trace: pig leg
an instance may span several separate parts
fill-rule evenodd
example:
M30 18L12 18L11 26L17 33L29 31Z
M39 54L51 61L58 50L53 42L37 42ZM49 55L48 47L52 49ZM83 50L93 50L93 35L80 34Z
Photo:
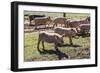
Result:
M41 49L45 50L44 43L44 41L42 41L42 46L43 48Z
M56 26L57 28L57 23L54 23L53 28Z
M58 51L59 51L57 45L59 44L55 43L55 50Z
M72 38L72 36L70 36L69 39L70 45L73 45Z
M39 52L41 52L39 47L40 43L40 41L42 40L38 39L37 48Z
M31 20L30 18L30 25L32 25Z

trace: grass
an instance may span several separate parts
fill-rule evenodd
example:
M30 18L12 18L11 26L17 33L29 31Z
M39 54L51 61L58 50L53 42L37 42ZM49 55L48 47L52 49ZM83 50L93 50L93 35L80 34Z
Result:
M73 38L73 44L74 44L73 46L69 45L69 40L66 36L64 39L64 45L62 47L58 47L59 49L58 53L56 50L55 52L54 45L55 44L50 44L45 42L45 46L46 50L45 50L40 54L37 49L38 33L39 32L33 32L29 33L25 33L24 38L24 61L28 62L33 61L46 61L50 60L48 61L55 60L70 59L89 59L90 57L90 39L89 35L88 37L83 37L81 36L77 38L79 39ZM28 11L24 11L24 14L33 15L43 15L50 16L53 20L56 17L63 17L63 13L61 12L44 12ZM66 18L70 18L74 20L77 19L81 19L81 18L83 19L91 15L88 13L66 13ZM42 48L41 44L40 47L41 48Z
M61 47L57 47L59 48L59 52L56 52L54 48L54 44L46 43L45 41L45 48L47 49L40 54L37 49L38 34L38 32L33 32L31 33L25 33L24 40L25 40L24 47L24 61L28 62L29 61L43 61L52 60L71 59L86 59L90 58L90 37L83 37L85 38L81 37L81 36L76 39L77 38L73 38L73 44L74 44L73 46L69 45L69 40L66 36L64 39L64 43L65 45ZM40 49L42 50L41 48L43 47L40 45Z

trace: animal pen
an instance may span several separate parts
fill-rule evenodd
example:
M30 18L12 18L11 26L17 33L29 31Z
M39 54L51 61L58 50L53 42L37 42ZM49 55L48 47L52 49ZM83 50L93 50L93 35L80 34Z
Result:
M86 24L90 25L90 19L89 21L90 15L91 14L85 13L72 13L56 12L44 12L28 11L24 11L24 28L24 33L25 31L24 38L25 42L24 57L24 61L28 62L29 61L42 61L47 60L45 61L54 60L71 59L89 59L90 57L90 36L87 34L91 34L89 33L83 34L81 35L82 32L78 30L83 30L79 28L79 25ZM55 33L55 28L59 27L61 28L60 31L61 32L63 36L64 44L59 46L57 50L55 48L55 43L48 43L50 42L45 39L47 38L51 40L52 40L50 36L49 38L45 36L42 37L41 36L41 40L45 37L44 39L44 43L40 44L40 51L38 50L37 45L39 38L39 33L43 32L47 32L51 34ZM25 18L25 17L27 17L27 21ZM74 28L77 30L72 30ZM90 29L88 28L87 30L89 31ZM45 46L45 49L42 48ZM84 31L86 30L84 29L83 29ZM68 29L70 28L71 30ZM88 21L87 19L88 17ZM58 29L57 31L59 31ZM80 33L80 37L79 35ZM49 34L48 35L49 37Z

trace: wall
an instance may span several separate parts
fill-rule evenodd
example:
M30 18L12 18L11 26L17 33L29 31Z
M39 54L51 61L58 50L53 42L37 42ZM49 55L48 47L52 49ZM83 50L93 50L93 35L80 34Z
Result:
M11 19L10 16L11 18L10 9L10 2L14 0L0 0L0 27L1 25L0 30L0 73L11 73L10 68L10 27L11 29L10 24ZM98 0L23 0L26 1L41 2L51 3L55 3L68 4L73 4L88 5L92 5L96 6L97 4L99 10L100 8L100 4L99 6L100 1ZM94 73L98 73L99 71L100 66L96 67L86 68L82 68L66 69L55 70L51 70L47 71L49 70L41 71L36 71L36 73L41 73L39 72L43 73L50 72L48 73L53 73L58 72L58 73L62 72L66 73L64 72L71 73L84 73L88 72L89 73L93 72ZM98 47L98 52L100 52L100 50ZM98 62L100 61L100 57L98 60L99 60ZM99 11L98 13L100 13L100 9ZM100 33L99 36L97 37L100 37ZM99 21L98 25L100 23ZM98 26L99 28L100 26L100 25ZM100 29L98 30L99 32L100 30ZM99 56L100 54L100 53L98 54ZM30 73L32 73L31 70ZM97 15L100 16L99 14ZM99 20L99 17L98 18Z

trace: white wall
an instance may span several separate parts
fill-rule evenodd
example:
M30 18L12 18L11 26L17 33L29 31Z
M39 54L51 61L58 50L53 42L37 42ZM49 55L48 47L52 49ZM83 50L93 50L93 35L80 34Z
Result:
M0 0L0 73L11 73L10 69L9 71L10 67L10 27L11 29L10 24L11 19L10 8L10 2L14 0ZM38 2L53 3L69 4L74 4L87 5L91 5L98 6L99 13L98 11L99 14L100 12L100 7L99 3L100 5L100 0L22 0L20 1L25 1ZM70 73L81 73L79 72L84 73L88 73L86 72L90 73L92 72L94 73L98 73L99 71L100 66L96 67L86 68L82 68L66 69L54 70L36 71L38 73L42 72L40 73L47 73L45 72L53 73L57 72L61 73L62 72L67 73L65 72ZM98 52L99 54L97 55L100 55L99 51L100 53L100 47L99 45ZM99 59L98 63L100 61L100 57ZM100 14L97 15L100 16ZM99 28L100 26L100 25L98 26ZM100 30L100 29L98 30L99 32ZM33 72L31 71L30 71L31 73ZM100 18L99 16L98 19ZM98 25L100 22L100 20L99 22ZM100 33L99 36L100 38Z

